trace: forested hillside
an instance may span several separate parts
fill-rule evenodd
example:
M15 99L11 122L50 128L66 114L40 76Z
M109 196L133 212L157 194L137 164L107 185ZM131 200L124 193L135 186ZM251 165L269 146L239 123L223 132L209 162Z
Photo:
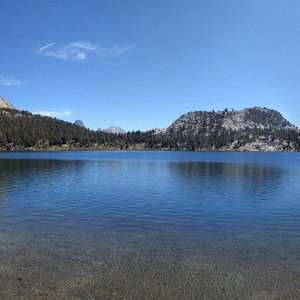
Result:
M279 112L263 108L253 108L235 112L226 110L221 112L191 112L180 117L168 128L164 130L153 130L144 132L134 131L121 134L90 130L82 126L49 117L34 115L29 112L3 108L0 111L0 150L31 150L54 149L135 149L158 150L237 150L295 151L300 151L300 139L299 130L284 118Z

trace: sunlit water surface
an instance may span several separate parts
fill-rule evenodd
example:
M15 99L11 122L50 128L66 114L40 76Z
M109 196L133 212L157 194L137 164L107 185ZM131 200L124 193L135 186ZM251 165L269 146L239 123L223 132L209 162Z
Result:
M103 299L215 299L221 298L252 299L300 299L300 153L212 153L166 152L39 152L33 153L0 153L0 299L72 299L76 298Z

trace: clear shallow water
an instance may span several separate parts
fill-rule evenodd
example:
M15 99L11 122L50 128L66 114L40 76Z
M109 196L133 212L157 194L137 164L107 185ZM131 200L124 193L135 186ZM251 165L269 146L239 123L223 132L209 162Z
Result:
M264 299L281 298L298 299L300 295L300 153L218 153L164 152L37 152L33 153L0 153L0 298L7 299L25 298L56 299L92 298L101 299L172 299L227 298Z

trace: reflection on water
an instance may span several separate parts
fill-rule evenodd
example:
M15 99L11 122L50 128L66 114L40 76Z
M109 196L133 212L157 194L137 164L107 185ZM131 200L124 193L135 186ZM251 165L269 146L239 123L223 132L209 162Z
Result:
M17 153L0 160L0 241L1 268L0 277L0 298L58 298L143 299L244 298L297 298L299 290L300 242L299 238L300 210L299 196L300 162L299 156L271 154L248 155L220 153L151 153L144 152L120 153L78 152L74 158L75 153L51 154L35 154Z

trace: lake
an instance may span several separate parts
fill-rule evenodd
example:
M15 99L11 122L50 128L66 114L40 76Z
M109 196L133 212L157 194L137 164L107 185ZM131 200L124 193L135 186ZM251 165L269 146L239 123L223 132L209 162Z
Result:
M0 152L0 299L217 299L298 299L300 295L300 153L175 152L127 151L79 152L68 151L64 152Z

